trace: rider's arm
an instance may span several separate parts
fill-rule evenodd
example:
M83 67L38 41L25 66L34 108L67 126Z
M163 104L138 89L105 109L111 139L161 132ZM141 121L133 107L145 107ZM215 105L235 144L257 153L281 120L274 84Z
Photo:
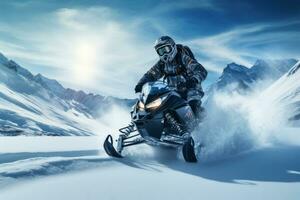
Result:
M193 59L189 56L185 54L183 54L182 57L182 61L183 63L186 67L187 71L187 75L192 78L194 78L200 83L206 79L207 75L207 71L201 64L196 61L198 60Z
M145 83L155 81L159 79L164 75L163 72L163 66L161 62L162 61L158 61L152 68L145 73L138 83L138 85L144 85Z

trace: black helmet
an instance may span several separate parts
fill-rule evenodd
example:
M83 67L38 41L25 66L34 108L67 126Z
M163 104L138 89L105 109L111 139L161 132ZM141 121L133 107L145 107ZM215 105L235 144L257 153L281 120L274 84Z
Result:
M158 54L160 58L163 62L171 62L175 57L177 53L177 49L176 44L172 38L168 36L163 36L159 38L158 38L155 43L155 49Z

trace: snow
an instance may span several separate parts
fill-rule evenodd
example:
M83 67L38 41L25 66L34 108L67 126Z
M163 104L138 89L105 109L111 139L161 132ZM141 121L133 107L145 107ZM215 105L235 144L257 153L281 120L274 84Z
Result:
M64 89L62 85L57 82L56 80L52 80L47 78L40 74L36 74L38 75L34 76L34 80L39 83L45 87L49 89L55 94L57 94L62 95L65 89Z
M250 89L250 90L259 85L261 88L269 85L275 81L287 72L296 64L297 60L293 59L276 59L272 60L268 59L258 59L252 67L248 68L244 66L233 63L228 64L224 69L222 74L216 83L212 84L211 89L215 90L215 89L219 90L234 91L238 90L238 91ZM210 93L213 91L207 91Z
M299 60L289 72L287 76L289 76L293 74L299 70L300 66L300 62Z
M0 135L12 136L19 135L54 135L59 136L75 135L79 136L86 135L96 135L99 129L109 129L105 124L99 123L98 117L101 117L101 113L112 107L125 104L129 101L118 99L118 101L114 97L106 100L103 96L91 94L87 94L81 91L77 91L63 88L56 80L49 79L39 74L34 76L27 70L23 68L16 63L8 59L0 53Z
M25 199L39 199L48 200L58 199L87 200L106 199L192 199L199 198L212 199L298 199L300 192L300 160L295 158L300 157L300 146L285 146L265 148L251 151L229 159L206 163L190 164L176 158L176 153L166 149L154 150L147 147L143 147L146 151L141 152L137 151L123 159L118 159L107 157L100 146L104 138L94 137L6 137L0 137L1 146L0 163L0 199L10 200Z
M105 112L110 108L119 105L129 108L132 103L132 100L119 99L111 97L107 98L100 95L88 94L82 91L77 91L69 88L65 89L57 80L47 78L40 74L34 75L30 72L13 61L8 59L0 52L0 135L14 136L17 135L61 135L65 136L70 135L93 135L97 134L97 127L103 127L103 124L99 124L98 119Z
M300 129L300 70L296 71L299 63L290 69L293 73L288 72L276 81L265 90L261 90L261 88L254 89L253 92L244 94L237 93L229 93L225 91L217 91L207 99L205 106L207 115L200 127L194 134L198 145L200 146L204 144L205 148L200 151L201 157L207 161L224 159L238 154L242 152L250 151L254 149L273 146L277 146L278 144L299 145L300 137L299 133Z
M247 67L240 65L239 65L235 63L231 63L227 65L227 66L224 70L224 71L229 70L238 71L236 72L246 73L249 69Z
M0 64L0 116L1 134L18 134L37 135L41 134L50 135L89 135L94 134L82 122L93 122L87 113L79 110L68 102L62 100L55 96L49 91L44 88L40 85L19 74L3 65ZM65 111L72 110L76 110L75 114ZM9 127L9 132L2 127Z
M8 61L8 60L1 52L0 54L0 64L7 63Z
M270 78L277 79L288 71L290 70L291 66L295 65L297 62L297 60L293 59L258 59L255 63L253 67L252 66L250 74L263 78Z

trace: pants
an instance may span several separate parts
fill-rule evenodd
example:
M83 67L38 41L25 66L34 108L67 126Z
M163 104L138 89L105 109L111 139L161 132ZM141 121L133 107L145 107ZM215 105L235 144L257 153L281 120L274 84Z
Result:
M193 111L193 112L197 119L200 115L202 113L200 112L204 109L201 107L201 102L202 104L201 100L192 100L188 102L190 106Z
M203 92L196 89L191 89L187 91L179 92L179 93L182 97L183 98L187 100L193 111L196 117L198 118L203 110L203 108L201 106L202 102L201 100L204 94Z

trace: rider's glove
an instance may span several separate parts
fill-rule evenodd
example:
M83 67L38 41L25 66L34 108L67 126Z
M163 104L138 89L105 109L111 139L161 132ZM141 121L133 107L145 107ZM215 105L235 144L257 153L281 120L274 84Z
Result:
M143 85L139 84L138 83L135 87L135 93L138 93L142 91L142 89Z
M187 79L185 83L187 89L188 88L195 88L198 82L199 81L195 78L193 77L188 79Z

